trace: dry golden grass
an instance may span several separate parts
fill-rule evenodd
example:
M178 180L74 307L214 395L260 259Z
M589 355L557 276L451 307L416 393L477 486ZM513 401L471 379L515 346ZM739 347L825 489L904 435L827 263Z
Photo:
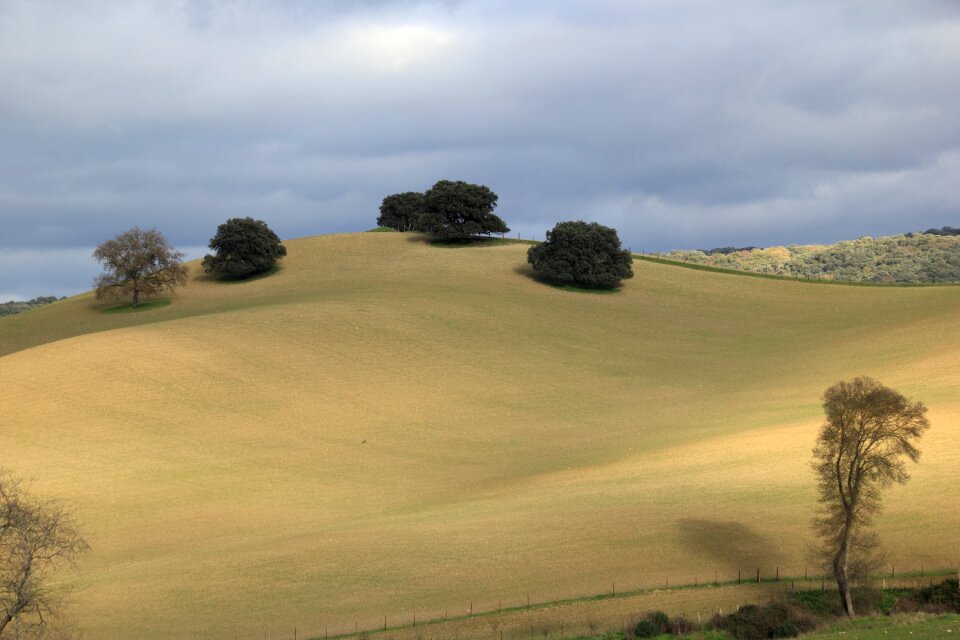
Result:
M75 617L91 638L275 637L351 630L417 612L419 616L520 604L528 592L535 601L601 592L610 587L735 577L737 570L800 574L815 498L808 460L820 419L819 393L839 379L867 373L930 406L932 426L911 484L891 490L880 530L899 567L955 565L952 543L960 518L955 491L960 445L960 338L954 329L960 308L960 288L881 288L817 286L701 272L642 262L619 294L601 295L552 289L529 278L522 245L442 249L402 234L356 234L290 240L282 270L262 280L228 285L197 278L167 306L137 313L105 314L85 295L0 322L0 402L3 408L3 466L36 479L35 491L67 500L84 520L94 550L75 579Z

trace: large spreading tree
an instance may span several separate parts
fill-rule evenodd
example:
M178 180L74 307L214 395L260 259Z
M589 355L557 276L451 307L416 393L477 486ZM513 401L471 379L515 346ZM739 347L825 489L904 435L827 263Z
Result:
M622 248L616 230L594 222L568 221L558 223L553 230L547 232L546 241L528 249L528 261L538 276L550 282L590 288L613 288L618 286L622 280L633 277L631 252Z
M823 405L826 416L814 450L813 468L817 474L821 511L814 521L814 527L823 544L821 550L836 579L843 609L848 616L856 615L851 594L852 579L869 572L877 543L876 536L870 527L873 517L881 510L881 490L894 483L904 484L909 477L904 460L916 462L920 454L915 444L929 427L925 406L919 402L912 402L897 392L868 377L859 377L849 381L838 382L824 392Z
M503 220L493 213L498 201L498 196L486 186L457 181L441 180L424 194L424 212L419 219L419 228L440 240L460 241L496 233L507 233L509 229Z
M208 246L216 252L212 255L206 255L203 260L203 266L205 270L235 279L241 279L269 271L287 252L279 237L262 221L247 217L230 219L218 226L217 231Z
M104 265L104 272L94 280L95 293L98 300L107 297L118 299L129 297L133 308L139 305L141 296L147 296L187 284L187 271L182 263L183 253L174 249L157 229L142 230L136 226L99 245L92 255Z
M425 197L423 193L417 192L405 192L387 196L383 199L380 209L380 215L377 219L377 226L392 228L402 232L419 230L419 218L424 212L424 205Z

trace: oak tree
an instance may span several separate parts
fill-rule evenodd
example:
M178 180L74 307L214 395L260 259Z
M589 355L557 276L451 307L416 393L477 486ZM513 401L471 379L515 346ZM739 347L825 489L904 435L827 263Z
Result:
M205 256L202 263L205 271L217 273L235 279L241 279L270 270L287 252L280 239L264 221L246 217L229 219L218 227L216 233L209 243L209 248L214 250L216 254Z
M497 205L498 196L486 186L457 181L441 180L424 194L424 213L419 217L418 225L420 229L441 240L468 240L478 236L510 232L505 222L492 212Z
M182 263L183 253L174 249L157 229L142 230L135 227L99 245L92 256L104 265L104 272L94 280L96 299L111 297L118 299L130 297L132 308L139 305L141 296L147 296L187 284L187 271Z
M920 453L915 444L929 427L925 406L920 402L911 402L901 394L868 377L859 377L849 381L841 381L828 388L822 397L826 418L818 436L812 465L818 480L820 511L814 520L814 527L823 545L821 550L836 579L843 609L848 616L855 615L850 582L859 574L869 572L871 555L876 547L876 534L871 530L872 518L881 511L881 490L895 483L904 484L909 478L905 461L917 462Z
M419 231L419 218L423 214L425 198L423 193L417 192L405 192L387 196L383 199L380 209L380 215L376 221L378 226L394 228L398 231Z
M633 277L631 252L622 248L616 230L593 222L569 221L559 223L546 234L546 241L530 248L528 252L528 261L538 276L550 282L593 288L615 288L622 280Z

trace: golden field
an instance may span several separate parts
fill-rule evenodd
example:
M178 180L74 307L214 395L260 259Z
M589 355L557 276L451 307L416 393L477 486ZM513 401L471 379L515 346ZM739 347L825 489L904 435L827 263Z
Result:
M820 420L819 394L836 380L866 374L928 405L932 424L910 484L890 490L879 528L893 562L903 569L956 566L955 535L960 520L956 490L960 460L960 287L912 288L846 287L749 278L636 261L634 278L614 295L565 291L531 279L522 244L438 249L409 234L369 233L294 239L277 274L245 283L222 284L199 274L168 305L133 313L108 313L87 294L0 321L0 401L4 415L0 465L34 480L33 493L61 498L80 516L93 550L68 579L76 625L91 638L219 638L333 634L405 619L495 607L604 591L614 581L625 588L754 572L802 574L816 497L809 458Z

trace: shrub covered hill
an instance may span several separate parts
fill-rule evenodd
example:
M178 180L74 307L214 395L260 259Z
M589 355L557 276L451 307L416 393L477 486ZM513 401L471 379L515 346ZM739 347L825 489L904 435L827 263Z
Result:
M933 283L960 282L960 237L949 227L922 232L874 238L866 237L829 245L797 245L766 247L729 247L707 250L676 250L667 254L667 258L717 267L804 278L883 283Z
M0 317L11 315L36 308L59 300L54 296L40 296L27 301L17 301L11 300L0 304Z

